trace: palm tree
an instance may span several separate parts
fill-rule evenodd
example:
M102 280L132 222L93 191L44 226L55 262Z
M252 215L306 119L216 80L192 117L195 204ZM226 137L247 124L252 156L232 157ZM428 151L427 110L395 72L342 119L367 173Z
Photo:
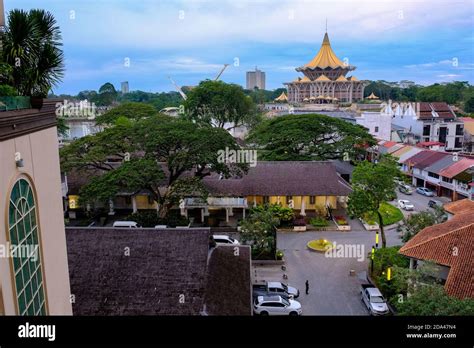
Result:
M5 32L3 36L3 49L2 54L3 62L11 66L11 72L4 82L14 87L20 95L38 97L46 97L49 91L60 82L64 74L64 56L61 47L61 33L54 17L50 12L38 9L27 11L15 9L10 11Z

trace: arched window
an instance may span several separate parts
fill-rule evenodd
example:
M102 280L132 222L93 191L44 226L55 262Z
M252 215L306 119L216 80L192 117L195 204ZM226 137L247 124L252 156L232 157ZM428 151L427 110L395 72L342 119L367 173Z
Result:
M9 210L9 236L15 283L15 292L17 303L17 307L20 315L45 315L46 311L44 282L43 280L40 247L38 234L37 215L34 193L30 184L25 178L20 178L15 184L10 195Z

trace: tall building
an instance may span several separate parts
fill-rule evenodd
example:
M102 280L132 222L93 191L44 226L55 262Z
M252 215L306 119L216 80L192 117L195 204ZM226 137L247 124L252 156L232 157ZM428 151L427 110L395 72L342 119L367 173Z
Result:
M124 81L126 82L121 82L121 90L122 94L130 93L129 92L129 85L128 81Z
M0 111L0 209L2 213L0 221L0 315L71 315L70 288L63 211L56 122L56 100L45 100L41 109L24 108L20 110Z
M246 89L252 90L256 88L263 90L265 89L265 72L262 71L255 68L255 71L250 71L246 73Z
M304 77L299 77L291 82L285 83L288 91L288 101L291 103L312 102L317 103L325 103L334 101L349 102L357 101L363 99L364 83L353 76L346 77L347 73L357 68L348 64L339 59L331 48L327 32L325 34L322 45L316 56L308 63L296 69L296 71L304 73Z

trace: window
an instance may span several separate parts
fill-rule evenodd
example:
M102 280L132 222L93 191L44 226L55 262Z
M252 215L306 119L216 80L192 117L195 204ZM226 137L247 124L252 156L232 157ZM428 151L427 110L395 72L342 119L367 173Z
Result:
M314 205L316 200L316 197L314 196L310 196L309 200L311 205Z
M376 132L379 132L379 127L377 126L375 126L374 131L374 132L378 133Z
M34 194L30 185L26 179L21 178L15 184L10 195L9 212L9 235L11 246L16 252L12 258L13 267L15 282L15 294L20 315L46 315L45 294L44 283L42 273L42 267L41 254L39 248L39 235L37 221L36 208Z
M263 196L263 202L264 204L268 204L269 202L269 196Z
M442 181L447 183L451 183L454 181L451 179L443 176L442 179Z
M434 178L439 179L439 175L435 173L432 172L428 172L428 176Z
M455 143L454 147L458 149L462 148L463 140L463 138L461 137L456 137L455 139Z
M154 200L152 196L150 194L148 197L148 204L153 205L154 204Z
M130 196L126 196L125 199L125 203L128 205L132 204L131 197Z
M431 126L429 125L425 125L423 128L423 136L429 136L430 134Z
M289 204L290 204L290 201L294 198L291 196L286 196L286 203Z
M456 125L456 135L461 136L465 133L464 132L463 125Z

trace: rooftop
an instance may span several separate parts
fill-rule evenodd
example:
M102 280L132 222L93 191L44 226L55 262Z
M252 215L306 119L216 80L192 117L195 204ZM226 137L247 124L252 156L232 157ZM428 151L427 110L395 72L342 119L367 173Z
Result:
M457 215L457 214L470 213L474 215L474 201L467 199L463 199L457 201L446 203L443 207L445 211L452 214Z
M348 69L349 66L339 59L336 55L332 49L329 39L328 35L326 32L320 49L314 58L309 62L299 69L303 70L309 68L309 69L322 68L320 69L330 68L334 69L337 68L341 68Z
M445 285L445 289L448 294L460 298L474 298L474 214L470 213L456 214L452 219L444 223L428 227L422 230L410 240L400 249L400 254L420 260L431 260L438 264L451 267Z
M77 228L66 228L66 235L71 291L75 296L73 307L73 315L200 315L206 307L212 309L213 314L237 313L242 315L249 314L248 299L252 294L243 286L250 277L250 255L247 247L240 248L240 256L237 260L233 254L229 263L228 252L214 250L211 254L209 269L208 264L210 230L206 228L174 229L157 230L151 229ZM220 293L232 292L232 287L239 287L240 292L234 294L235 308L229 309L206 294L216 292L215 286L219 286ZM224 274L222 265L232 266L232 278Z
M324 195L333 196L346 196L351 192L351 188L345 182L337 173L334 165L328 161L259 161L255 167L251 167L247 175L226 179L220 179L218 175L213 175L204 179L203 182L213 196L247 196L258 195L264 196L309 195L320 196Z

